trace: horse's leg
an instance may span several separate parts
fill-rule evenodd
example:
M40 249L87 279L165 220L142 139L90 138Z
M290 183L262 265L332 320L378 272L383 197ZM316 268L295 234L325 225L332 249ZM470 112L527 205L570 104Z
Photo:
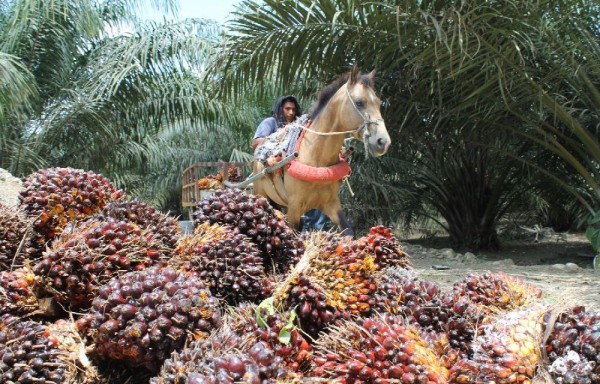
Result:
M342 210L340 201L337 200L322 210L333 222L339 226L343 234L349 236L354 237L355 235L353 228L350 222Z
M302 213L300 208L298 204L292 204L291 201L287 208L287 215L288 225L292 228L297 231L301 231L301 225L300 227Z

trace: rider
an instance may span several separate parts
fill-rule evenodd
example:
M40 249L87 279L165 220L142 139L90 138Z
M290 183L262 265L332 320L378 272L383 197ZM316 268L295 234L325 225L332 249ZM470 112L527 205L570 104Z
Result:
M290 96L283 96L278 99L273 106L272 111L272 116L264 119L259 125L253 138L252 143L252 148L255 149L264 141L266 137L270 135L280 128L294 121L297 117L301 116L302 110L297 100L294 96L288 95Z
M291 123L297 118L301 116L301 108L297 100L294 96L289 95L280 97L274 104L272 110L272 116L264 119L258 126L252 141L252 148L255 150L258 146L264 142L265 138L286 125ZM303 220L302 231L313 230L324 230L331 226L331 221L327 216L317 209L313 209L303 214Z

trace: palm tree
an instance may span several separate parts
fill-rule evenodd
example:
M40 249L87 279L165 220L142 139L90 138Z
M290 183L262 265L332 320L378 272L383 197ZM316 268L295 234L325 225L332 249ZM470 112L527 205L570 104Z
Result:
M0 8L0 76L3 80L0 113L0 166L21 177L38 168L50 166L71 166L101 172L131 193L150 198L159 205L171 204L170 209L180 205L171 199L180 189L178 183L182 170L193 162L227 156L240 140L240 135L247 134L255 122L241 117L251 115L258 121L258 112L248 106L216 99L215 79L208 76L206 71L213 56L220 31L217 24L208 20L190 19L179 22L151 23L138 21L135 14L146 1L14 0ZM174 0L153 0L151 5L168 10L176 9Z
M451 163L432 162L441 157L434 151L427 152L427 140L432 146L455 142L449 151L471 151L477 146L485 159L497 158L502 153L503 162L489 162L485 172L476 172L481 184L490 174L494 179L510 173L511 181L496 191L507 204L516 193L507 186L525 186L531 179L526 172L542 172L556 181L565 180L561 173L565 168L549 170L536 161L540 152L549 150L572 166L579 177L572 186L561 183L584 201L580 186L580 179L596 191L597 144L595 140L598 120L598 23L600 12L598 5L590 1L419 1L395 1L375 2L342 0L252 1L246 0L230 24L225 46L227 54L221 59L222 67L229 71L227 87L235 90L273 78L282 83L299 77L324 80L342 72L355 63L365 68L378 68L385 118L395 144L389 156L400 159L405 168L378 163L381 191L371 196L376 197L393 195L399 207L390 211L395 215L414 204L415 179L405 179L406 174L432 180L429 190L434 190L434 178L443 176L436 184L445 188L439 195L456 194L470 162L468 153L457 153ZM485 214L494 218L483 236L479 223L466 230L454 242L472 248L494 246L495 223L505 210L504 203L489 207L496 212ZM455 215L458 222L481 222L485 217L469 218L482 196L472 196L470 213L462 209ZM449 200L444 207L436 206L438 215L456 209ZM374 188L355 180L355 189ZM509 161L509 157L521 159L522 165ZM405 182L397 186L391 181L399 179ZM374 204L383 205L383 199L377 199ZM472 242L477 238L490 240ZM452 165L454 169L441 170Z

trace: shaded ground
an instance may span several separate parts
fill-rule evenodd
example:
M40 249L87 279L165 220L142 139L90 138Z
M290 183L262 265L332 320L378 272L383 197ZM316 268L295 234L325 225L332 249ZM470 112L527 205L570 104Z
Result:
M494 252L482 252L466 259L460 254L453 258L446 239L440 238L407 240L404 244L420 277L436 282L445 287L451 286L454 282L463 278L468 273L475 273L487 271L501 271L515 275L543 290L542 300L547 303L557 303L564 299L568 305L584 305L590 310L600 311L600 270L594 271L592 263L593 259L593 250L583 236L578 234L569 234L563 240L545 239L537 243L530 240L524 240L505 242L501 250ZM431 265L440 265L450 268L446 270L434 270Z

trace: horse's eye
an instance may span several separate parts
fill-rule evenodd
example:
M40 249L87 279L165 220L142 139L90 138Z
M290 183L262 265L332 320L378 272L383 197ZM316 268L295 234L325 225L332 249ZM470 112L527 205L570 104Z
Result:
M359 99L355 101L356 106L359 108L363 108L364 106L364 101L361 99Z

